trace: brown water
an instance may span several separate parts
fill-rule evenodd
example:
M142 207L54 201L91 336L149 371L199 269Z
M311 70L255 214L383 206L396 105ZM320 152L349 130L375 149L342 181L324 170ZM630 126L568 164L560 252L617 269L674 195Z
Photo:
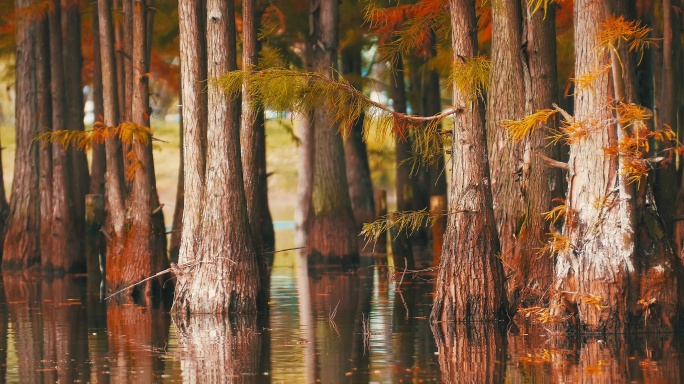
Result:
M212 316L198 316L183 324L176 324L170 315L159 309L101 301L99 282L74 277L57 279L3 274L0 286L0 382L77 382L146 383L150 382L333 383L470 382L475 383L616 382L681 383L684 362L682 338L674 335L649 335L578 339L564 338L538 327L528 335L509 327L501 329L491 325L472 328L456 326L448 336L431 327L428 320L432 296L432 285L429 280L411 279L399 286L388 278L386 271L369 268L355 274L324 274L301 280L293 268L277 268L273 271L270 316L223 319Z

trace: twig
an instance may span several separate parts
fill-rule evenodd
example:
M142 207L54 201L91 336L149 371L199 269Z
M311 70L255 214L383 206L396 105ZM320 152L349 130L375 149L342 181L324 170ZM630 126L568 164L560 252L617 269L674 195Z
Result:
M152 276L146 278L133 284L128 286L113 293L106 297L105 298L104 300L107 300L112 297L120 293L140 284L147 281L167 273L172 271L172 267L167 269L163 270Z
M538 152L534 152L538 157L549 165L553 167L554 167L568 171L570 170L569 164L567 163L552 159Z

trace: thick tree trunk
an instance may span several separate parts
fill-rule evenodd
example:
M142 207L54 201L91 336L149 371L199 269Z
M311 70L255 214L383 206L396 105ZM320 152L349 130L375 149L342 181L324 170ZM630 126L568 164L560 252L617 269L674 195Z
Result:
M101 58L99 34L100 36L99 21L96 2L93 6L92 32L94 37L93 42L93 66L92 89L95 119L97 122L104 113ZM106 156L104 143L93 143L92 150L91 171L89 194L97 194L104 195L104 189L106 166Z
M181 72L181 84L183 144L182 148L184 188L184 207L181 234L181 239L178 260L180 264L195 262L199 233L200 221L203 204L205 172L207 111L207 101L202 82L207 79L206 54L206 31L205 27L206 9L201 2L185 0L179 2L179 12Z
M395 158L396 174L395 178L396 200L396 210L400 212L413 210L413 186L411 178L411 164L407 161L410 160L412 148L412 140L409 132L405 132L403 136L397 135L395 138ZM410 240L407 231L390 235L392 252L392 256L395 268L415 269L415 263ZM390 96L393 102L393 108L395 112L403 113L407 113L406 99L406 95L403 66L403 58L398 57L391 79L390 90Z
M369 167L367 151L363 136L364 115L362 114L347 133L347 137L344 144L347 178L352 208L358 231L364 223L369 223L375 220L375 206L373 188ZM343 75L348 76L351 83L356 89L361 89L362 66L361 47L353 46L342 49L342 66L341 71ZM365 252L373 252L366 248Z
M507 304L504 289L503 268L499 259L499 246L493 213L484 121L484 108L477 96L464 94L455 83L454 88L454 105L465 108L463 113L454 117L452 148L452 182L450 199L451 205L437 280L435 302L431 316L432 321L478 321L504 318ZM477 52L475 0L451 0L452 42L456 66L463 60L470 60Z
M16 62L16 101L15 108L16 130L16 140L15 165L9 211L6 227L2 265L2 269L24 269L40 262L40 217L39 174L39 146L35 145L34 138L39 132L39 120L37 100L39 92L37 83L36 62L37 21L30 19L28 13L25 19L17 19L15 36L16 42L15 54ZM28 7L33 3L29 0L15 0L16 8Z
M347 182L342 139L338 131L339 125L328 116L325 106L320 106L314 113L314 145L316 149L313 156L313 186L308 223L308 243L309 265L313 266L317 265L338 266L344 268L357 267L359 260L359 254L356 227L351 206ZM315 71L334 78L337 61L339 7L336 0L317 0L310 3L310 38L312 42Z
M186 203L186 214L201 215L201 239L197 245L196 264L179 271L175 306L181 316L193 313L230 313L255 311L260 282L255 249L251 236L241 168L238 108L236 100L227 100L220 87L210 86L208 90L208 109L213 112L208 119L207 136L206 176L205 195L202 201L203 211L191 211ZM207 0L207 50L208 76L213 79L236 68L234 1ZM187 6L181 5L180 10L187 11Z
M557 289L564 306L573 316L574 323L591 332L622 332L646 318L648 328L671 328L677 311L678 264L666 245L657 239L658 225L657 213L642 202L641 193L628 180L623 168L625 160L622 156L606 156L603 149L616 145L628 135L632 135L631 129L615 123L609 100L633 101L635 96L634 81L634 67L625 49L620 49L621 61L615 53L596 55L596 38L601 23L609 14L605 11L610 7L590 1L575 1L575 74L579 76L611 62L612 76L603 75L594 82L592 89L582 90L575 95L575 120L589 124L588 137L570 145L566 222L563 233L570 246L558 254L556 266ZM653 298L657 304L643 306L638 300L650 301ZM647 307L651 317L641 315ZM640 256L637 244L645 250ZM598 308L596 302L605 307Z
M71 168L67 151L60 142L52 142L52 219L51 244L49 252L41 253L43 270L59 272L80 272L85 271L86 266L76 229L76 213L73 200L71 178ZM52 101L52 131L57 132L67 129L66 122L65 83L63 61L60 0L52 0L52 10L48 13L50 36L51 89Z
M80 1L62 0L64 4L63 12L64 40L64 76L65 116L64 121L66 129L84 131L84 100L82 78L81 25ZM77 240L80 244L80 252L84 253L85 223L85 196L88 192L90 182L89 178L88 165L85 152L77 149L75 145L67 149L69 165L71 170L69 183L74 207L74 224Z

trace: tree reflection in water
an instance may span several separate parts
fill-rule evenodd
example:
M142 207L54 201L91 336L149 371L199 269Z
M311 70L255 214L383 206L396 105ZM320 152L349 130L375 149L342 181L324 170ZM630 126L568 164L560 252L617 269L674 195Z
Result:
M152 302L139 305L101 300L99 281L89 281L86 298L86 279L78 277L55 278L34 273L3 273L0 288L0 382L55 382L140 383L163 382L305 383L436 382L491 382L496 383L545 382L643 382L652 383L683 382L684 348L681 334L652 334L579 337L550 332L540 325L522 324L519 329L509 325L500 329L497 325L429 324L433 288L431 282L406 276L402 285L384 280L379 270L375 281L370 267L350 273L310 272L306 271L301 280L290 270L278 272L275 277L269 315L262 317L245 314L228 319L214 316L194 316L171 326L171 315L162 307Z
M262 352L263 328L258 326L257 314L242 314L230 317L218 315L193 315L186 318L179 318L178 323L180 356L183 382L188 383L268 383L270 378L261 371L264 367L260 360Z

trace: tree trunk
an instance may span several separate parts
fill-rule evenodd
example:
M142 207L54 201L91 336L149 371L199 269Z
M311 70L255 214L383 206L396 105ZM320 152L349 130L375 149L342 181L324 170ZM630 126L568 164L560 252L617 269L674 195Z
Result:
M116 234L116 241L122 242L123 246L120 254L107 260L107 281L110 289L117 290L139 281L169 267L169 263L166 254L166 238L163 217L159 204L156 187L150 135L145 132L139 131L130 146L131 163L137 165L131 185L131 192L126 201L126 223L123 231ZM142 0L136 2L133 9L133 64L132 122L139 127L149 127L149 64L146 60L147 32L146 21L147 3ZM142 288L147 296L163 288L168 289L172 286L165 277L161 276L133 289L133 294Z
M261 289L262 296L261 301L265 304L270 293L270 283L269 261L272 265L272 257L275 245L275 239L268 204L267 185L265 175L265 135L263 111L263 107L256 102L248 92L248 78L244 79L242 87L242 113L240 125L240 140L241 156L248 216L255 249L257 253L259 271L262 284ZM259 21L259 13L257 9L257 0L243 0L242 9L242 68L246 71L252 71L258 66L258 58L259 44L257 38L257 32Z
M84 100L82 80L81 24L80 2L72 0L62 0L64 4L63 14L64 36L64 76L65 116L64 121L66 129L84 131ZM84 253L85 223L85 196L88 192L90 182L89 178L88 165L85 152L77 149L76 146L71 146L67 151L70 170L70 190L74 207L74 225L76 232L76 238L79 243L80 252Z
M592 89L580 90L575 97L575 120L592 124L588 136L570 146L566 221L563 233L570 246L558 254L556 266L557 288L564 307L572 314L574 323L591 332L624 332L629 325L639 325L640 320L646 320L649 328L671 328L677 311L678 264L668 248L655 234L660 231L656 211L640 200L651 200L650 195L641 196L633 184L629 184L624 169L625 159L621 156L605 156L603 149L613 146L632 133L630 128L625 128L615 122L609 100L634 101L634 68L626 49L619 49L620 60L615 52L600 55L596 54L596 37L602 21L608 16L609 6L590 1L575 1L575 75L579 76L611 62L612 76L603 75L593 83ZM636 301L652 299L658 304L643 306ZM651 317L642 315L647 307ZM645 250L641 256L637 245ZM597 308L596 300L605 308Z
M119 115L121 120L126 120L126 96L129 90L126 87L126 74L125 63L126 59L125 54L124 40L122 30L123 29L130 26L129 24L123 25L123 19L126 19L125 10L121 17L117 17L114 26L115 49L116 55L116 67L118 83L116 83L118 100ZM128 0L114 0L114 9L120 12L123 8ZM128 57L130 61L130 51Z
M238 108L236 100L227 100L220 87L210 86L208 90L208 108L212 113L209 118L207 132L206 181L200 232L203 236L197 245L196 264L180 271L175 305L181 316L193 313L229 313L254 311L260 287L260 281L255 250L251 235L241 168ZM236 69L234 1L207 0L207 73L210 78L217 78L223 74ZM198 211L191 211L186 203L186 214L199 215ZM181 4L179 11L187 12L187 5Z
M37 21L33 20L26 13L26 18L17 20L15 36L16 80L16 101L15 105L16 139L15 165L9 211L6 227L2 265L2 269L25 269L40 262L40 217L39 174L39 148L34 142L34 138L39 132L39 120L37 100L39 92L37 81L36 43L37 39ZM15 8L28 7L33 3L29 0L15 0Z
M464 108L464 112L454 117L452 148L452 182L450 200L451 204L436 286L435 302L431 316L432 321L478 321L504 318L507 305L504 289L503 268L499 259L499 246L493 212L484 120L484 108L477 96L464 94L454 83L454 105ZM462 60L470 60L477 52L477 27L475 13L475 0L451 0L452 41L455 65L468 65Z
M38 64L37 73L38 91L38 109L40 129L41 134L50 132L52 125L52 103L51 92L49 32L49 25L47 17L37 23L37 33L36 56ZM40 167L39 174L40 206L40 246L42 258L46 256L51 249L52 234L52 146L49 142L41 142L39 146L39 155Z
M182 110L181 109L179 133L180 143L180 161L176 196L171 233L169 251L169 260L173 263L178 263L181 244L184 207L185 196L184 195L185 187L184 182L185 178L184 165L184 134ZM182 90L179 99L181 106L182 104Z
M347 184L343 145L339 130L339 124L334 122L328 115L324 105L314 111L314 138L313 185L308 223L308 248L310 266L321 265L349 268L356 267L359 261L359 255L357 235ZM339 9L337 0L315 0L310 3L310 36L316 71L327 76L334 77L337 66L338 29Z
M297 189L297 199L294 216L295 226L295 247L306 247L308 240L308 223L309 213L311 206L311 198L313 187L313 181L314 137L314 132L311 113L305 115L295 115L294 120L294 129L299 139L297 168L298 172Z
M508 2L500 7L493 8L492 16L492 67L487 118L494 210L497 223L507 277L507 297L510 304L515 307L522 305L533 306L538 304L552 283L554 262L552 255L536 256L539 246L551 230L542 215L553 208L552 200L561 196L561 175L558 169L549 167L538 155L554 159L559 157L557 146L549 144L546 139L548 131L538 128L521 141L514 141L500 125L501 120L517 120L538 110L551 108L558 92L555 56L555 8L552 4L545 10L539 10L533 15L527 6L522 10L520 2ZM522 43L524 50L519 49Z
M375 206L373 188L369 166L367 150L363 135L364 116L363 113L353 125L348 133L344 144L347 178L352 208L356 224L359 231L364 223L369 223L375 220ZM361 47L353 46L342 49L342 74L349 77L349 81L357 89L361 89L362 66ZM373 252L366 248L365 252Z
M50 251L42 253L42 268L48 271L63 272L83 272L86 268L85 262L76 231L76 212L74 206L71 181L71 168L66 148L59 142L52 142L52 229ZM60 0L52 0L52 8L48 15L49 22L51 77L52 113L52 133L67 129L66 122L65 86L61 23Z
M396 210L400 212L413 210L413 185L411 179L411 165L408 161L410 160L412 148L412 140L409 132L405 132L403 136L396 135L395 140L395 157L396 175L395 179L396 199ZM390 235L392 252L392 256L395 268L415 269L415 264L410 240L407 231ZM403 65L403 58L398 57L394 71L392 73L390 88L390 96L393 102L393 108L395 112L403 113L407 112L405 87Z
M98 121L104 115L103 94L101 57L99 36L100 32L97 8L97 4L93 4L93 9L92 32L94 37L93 42L93 66L92 89L95 121ZM92 150L91 173L89 193L104 195L104 189L106 166L106 160L105 147L104 143L93 143Z
M195 262L199 233L200 221L203 204L205 172L207 110L207 101L202 82L207 78L206 57L206 31L205 27L206 9L201 2L186 0L179 2L179 13L181 72L181 84L183 144L182 148L184 188L184 207L181 234L181 239L178 260L180 264Z

